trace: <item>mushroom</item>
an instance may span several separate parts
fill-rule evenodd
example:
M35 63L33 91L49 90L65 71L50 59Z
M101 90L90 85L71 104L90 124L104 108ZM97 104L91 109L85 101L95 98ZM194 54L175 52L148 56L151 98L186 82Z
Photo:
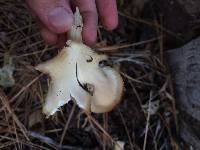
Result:
M108 58L106 55L97 53L89 47L82 43L82 38L81 34L82 30L82 19L77 8L74 17L74 24L69 34L69 39L66 43L66 45L57 56L52 59L45 62L36 66L36 69L44 73L48 74L51 78L51 82L45 102L43 108L43 112L48 116L53 115L57 110L61 106L65 104L69 101L73 99L75 100L79 107L89 112L100 113L111 111L120 101L122 96L123 90L123 81L118 71L108 65Z

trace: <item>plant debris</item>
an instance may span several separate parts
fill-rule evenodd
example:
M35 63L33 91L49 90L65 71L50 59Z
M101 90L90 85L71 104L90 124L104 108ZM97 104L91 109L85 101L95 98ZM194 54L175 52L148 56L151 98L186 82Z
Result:
M176 117L177 113L173 96L170 77L167 69L163 61L163 37L162 22L157 21L158 26L150 26L157 34L145 41L140 39L142 27L146 20L134 18L132 16L132 5L131 0L125 1L118 7L120 13L119 18L119 27L113 32L108 32L98 26L98 42L95 48L96 50L101 49L107 51L114 65L120 66L125 88L123 99L120 104L112 112L101 114L90 114L75 106L73 101L61 107L57 113L47 119L43 118L39 121L33 121L34 126L29 124L29 120L33 113L41 110L45 100L50 82L48 77L37 72L34 67L39 63L50 59L58 54L58 49L46 45L40 36L39 30L34 20L29 13L24 2L20 0L16 1L12 0L5 0L0 2L0 62L3 67L4 56L8 49L11 56L12 56L15 67L14 75L15 83L11 88L1 88L4 99L0 98L0 149L17 149L21 150L32 149L42 149L47 150L67 148L76 149L113 149L118 141L123 141L125 150L134 149L139 150L144 149L153 150L157 149L174 150L180 148L181 142L177 136L178 126ZM80 71L78 62L77 72L78 70L78 79L82 85L87 87L90 92L90 85L84 85L79 75ZM160 103L155 109L149 105L154 102ZM85 59L91 61L90 56ZM156 111L149 112L150 108ZM154 25L155 21L149 22ZM145 109L141 106L146 106Z
M5 88L10 87L11 87L15 84L15 80L13 76L14 69L15 69L14 65L12 61L12 57L10 56L8 55L10 54L5 53L3 66L4 67L0 68L0 85Z

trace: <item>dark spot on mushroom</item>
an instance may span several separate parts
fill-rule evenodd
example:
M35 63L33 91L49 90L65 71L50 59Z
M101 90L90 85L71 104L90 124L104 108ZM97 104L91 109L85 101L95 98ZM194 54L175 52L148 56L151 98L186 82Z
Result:
M99 67L100 67L103 68L101 67L111 66L112 68L113 64L111 61L107 60L103 60L99 62Z
M82 85L85 87L83 88L87 89L87 90L90 94L92 97L94 93L94 85L93 85L89 83L86 83Z
M69 47L69 44L67 43L65 43L65 47Z
M90 55L90 59L85 60L88 62L88 63L93 61L93 59Z
M80 87L92 96L93 96L94 90L94 86L88 83L83 83L83 84L79 81L78 76L78 71L77 62L76 65L76 78L78 83Z
M81 28L81 25L77 25L79 26L76 26L76 29Z
M71 41L69 40L65 43L65 47L70 47L71 43Z

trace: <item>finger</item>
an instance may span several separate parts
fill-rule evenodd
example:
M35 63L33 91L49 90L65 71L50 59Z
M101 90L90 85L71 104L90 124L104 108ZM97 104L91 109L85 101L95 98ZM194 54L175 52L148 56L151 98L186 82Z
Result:
M95 0L74 0L73 3L74 5L79 7L80 12L83 18L83 26L84 24L83 30L83 34L82 32L83 39L86 44L91 45L96 41L97 34L97 30L98 18L96 7Z
M65 34L60 34L59 36L58 34L58 39L56 45L56 47L61 48L63 48L66 42L67 38L66 39L67 35Z
M97 7L99 16L102 23L105 28L105 29L110 30L112 30L117 27L118 23L118 16L117 9L116 0L96 0Z
M52 32L53 31L48 30L48 28L46 28L46 26L39 20L37 19L39 18L34 19L36 20L36 22L40 29L40 32L42 37L46 43L52 45L56 44L58 39L58 35L57 34Z
M73 14L70 7L69 0L26 0L27 3L29 7L40 20L50 31L57 33L63 33L69 30L71 27L73 23Z
M44 40L47 44L53 45L57 43L58 39L58 35L52 32L46 28L41 28L41 32L40 30L41 34L41 35Z

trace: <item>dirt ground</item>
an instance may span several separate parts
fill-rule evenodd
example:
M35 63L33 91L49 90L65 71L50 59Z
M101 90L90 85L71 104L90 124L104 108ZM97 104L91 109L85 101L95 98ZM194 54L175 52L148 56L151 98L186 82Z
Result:
M45 118L41 111L47 91L49 83L49 77L39 73L33 68L38 64L53 57L58 53L59 49L46 45L40 36L39 30L34 20L29 13L24 2L20 0L5 0L0 2L0 63L2 68L9 63L8 69L11 74L8 79L3 78L0 71L0 83L2 86L0 90L0 149L10 150L17 149L21 150L38 149L71 149L75 150L82 149L86 150L113 149L119 141L124 142L124 150L171 150L186 149L185 144L179 137L178 118L178 112L176 108L170 76L164 57L164 51L170 48L174 48L181 45L198 35L199 26L185 22L186 21L194 20L188 14L184 14L181 6L174 4L172 8L168 3L162 3L162 1L145 1L145 4L140 1L118 0L119 16L119 25L117 29L112 32L107 32L100 25L98 31L98 41L95 47L107 49L105 51L116 65L120 66L121 74L125 83L124 94L121 102L113 111L103 114L95 114L87 115L72 102L64 106L53 116L49 118ZM170 8L177 10L176 15L179 16L179 20L169 16L171 11ZM2 82L2 77L6 82ZM12 83L14 79L16 83ZM12 84L12 86L4 86L8 85Z

